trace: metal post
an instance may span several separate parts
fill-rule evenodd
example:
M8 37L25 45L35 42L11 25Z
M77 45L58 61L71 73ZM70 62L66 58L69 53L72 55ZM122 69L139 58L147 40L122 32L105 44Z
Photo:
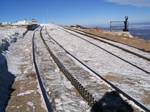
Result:
M110 23L110 33L112 31L111 24L111 20Z
M124 27L123 31L128 31L128 16L125 16Z

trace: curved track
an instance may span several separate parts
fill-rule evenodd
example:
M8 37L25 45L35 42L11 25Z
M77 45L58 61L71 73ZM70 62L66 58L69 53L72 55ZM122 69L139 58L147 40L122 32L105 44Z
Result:
M35 54L35 48L36 48L34 40L36 32L37 31L39 30L36 30L33 35L32 40L32 44L33 58L33 62L35 67L36 73L37 78L39 86L40 86L40 89L42 93L42 96L46 105L47 109L48 112L52 112L51 104L48 98L45 88L40 75L36 61ZM40 31L42 30L41 28Z
M57 44L69 55L85 67L90 71L96 75L101 79L111 86L111 87L117 91L121 94L128 99L132 101L138 106L147 112L150 112L150 111L146 106L142 104L132 97L123 91L119 88L117 87L109 81L104 78L99 74L92 69L79 59L73 55L69 52L61 45L52 37L51 37L47 31L46 29L46 31L47 33L50 39L51 39ZM69 74L67 73L65 73L64 68L62 62L61 65L58 64L62 71L64 71L65 74ZM60 63L58 59L55 59L56 63ZM91 103L89 104L93 104L93 102ZM43 41L44 43L44 38ZM72 81L71 79L70 81ZM94 99L92 100L94 101Z

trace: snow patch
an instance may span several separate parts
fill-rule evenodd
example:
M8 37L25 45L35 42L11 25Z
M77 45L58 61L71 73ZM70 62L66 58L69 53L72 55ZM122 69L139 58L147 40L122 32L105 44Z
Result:
M22 93L17 94L17 96L21 96L28 95L34 92L34 90L29 90L27 91L26 91Z

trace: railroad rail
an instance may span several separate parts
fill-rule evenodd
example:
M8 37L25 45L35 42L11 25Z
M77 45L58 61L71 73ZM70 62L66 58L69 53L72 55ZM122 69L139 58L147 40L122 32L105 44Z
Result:
M80 36L79 36L64 29L62 29L64 31L76 37L77 37L103 50L108 53L135 67L148 74L150 74L150 72L149 71L145 70L142 68L135 64L134 64L126 60L126 59L123 59L123 58L109 51L109 50L107 50L105 48L103 48L98 45L93 43L94 43L89 41L89 40L85 39ZM121 50L122 50L129 53L127 50L123 50L122 48ZM145 57L146 60L149 61L150 60ZM143 58L141 56L138 56L138 57ZM103 43L107 43L102 41ZM132 52L132 54L136 55ZM113 44L112 46L114 46ZM118 45L117 48L118 48ZM86 35L87 36L87 35ZM88 36L89 37L89 36ZM116 47L116 46L115 46ZM120 49L120 48L119 48ZM131 51L130 51L131 52Z
M71 75L71 74L64 66L59 60L53 53L49 47L48 46L43 37L42 32L40 32L41 38L47 49L50 54L59 68L64 74L72 84L78 91L83 98L87 101L90 106L94 106L92 105L95 104L96 100L94 98L82 85L77 79L76 81L76 78Z
M36 61L35 54L35 50L36 48L34 40L35 38L35 34L38 30L39 29L35 30L32 38L32 49L33 59L33 63L35 68L37 80L38 80L38 84L39 84L42 95L43 98L46 105L47 110L48 112L52 112L52 108L50 107L52 107L47 95L46 90L42 81L42 79L40 75ZM40 30L41 32L42 27Z
M109 42L107 41L111 41L125 45L127 44L124 44L113 40L107 39L101 36L96 35L94 34L79 30L75 29L77 30L66 27L62 27L65 29L75 32L88 37L99 41L107 44L117 48L124 51L132 54L139 57L140 58L144 59L148 61L150 61L150 58L146 57L142 55L131 51L122 47L116 45ZM141 49L136 48L134 46L133 48L140 50ZM127 45L127 46L131 47L132 46ZM142 50L141 50L142 52L146 52ZM100 38L97 38L98 37Z
M50 35L47 30L46 28L46 34L47 34L51 40L52 40L61 48L70 56L75 60L81 64L86 68L97 76L109 85L119 93L121 94L129 100L133 102L139 107L145 111L148 112L150 112L150 111L146 106L142 104L132 97L123 91L119 88L117 87L109 81L104 78L99 74L92 69L87 65L79 59L73 55L68 51L61 45L51 36ZM90 105L94 105L92 104L96 101L92 96L92 94L91 96L85 88L84 90L84 87L79 83L78 82L75 78L74 79L72 75L71 77L71 75L66 69L63 64L64 63L61 63L59 59L54 55L46 43L42 35L42 34L41 32L41 37L48 50L61 70L71 82L76 88L80 93L82 96L82 97L86 99Z

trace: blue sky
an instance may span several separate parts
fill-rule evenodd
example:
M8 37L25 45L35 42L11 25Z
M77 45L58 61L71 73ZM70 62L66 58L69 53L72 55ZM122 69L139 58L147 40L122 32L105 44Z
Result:
M108 24L110 20L123 20L125 15L129 16L129 21L132 22L150 22L150 0L0 0L0 21L12 21L24 19L29 19L34 18L38 20L43 23L52 22L60 24Z

